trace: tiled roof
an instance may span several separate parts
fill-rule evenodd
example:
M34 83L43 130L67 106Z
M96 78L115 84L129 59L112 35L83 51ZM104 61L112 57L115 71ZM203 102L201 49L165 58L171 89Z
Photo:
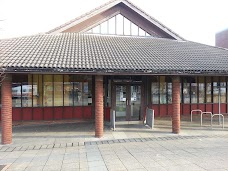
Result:
M73 33L62 33L64 34L51 35L47 34L2 40L0 42L0 53L1 61L8 72L20 71L31 72L41 71L52 72L86 72L125 73L129 73L129 72L137 74L143 73L150 74L154 73L167 74L187 74L224 73L228 73L228 50L192 42L144 37L105 36L99 35L85 35Z
M60 33L74 25L76 25L85 20L92 17L93 16L103 12L104 11L111 8L112 7L121 3L123 3L130 8L148 20L159 28L173 37L178 40L184 40L184 38L179 35L163 24L154 18L138 7L134 5L134 4L127 0L110 0L110 1L92 10L91 11L76 18L55 28L47 32L47 34L53 34Z

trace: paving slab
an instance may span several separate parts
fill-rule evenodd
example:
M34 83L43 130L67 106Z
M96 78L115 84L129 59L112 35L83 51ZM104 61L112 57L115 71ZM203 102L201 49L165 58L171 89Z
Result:
M171 133L171 124L170 120L158 120L154 122L156 127L152 130L141 125L133 124L134 122L127 123L127 127L122 124L117 124L116 131L112 131L105 126L104 137L100 139L94 137L94 123L88 124L82 124L75 128L75 123L65 123L56 125L32 126L21 126L14 128L14 143L10 145L4 146L0 145L0 165L8 165L10 170L73 170L164 170L189 170L190 167L196 170L227 170L228 166L227 162L228 154L228 129L226 123L224 130L220 128L212 129L206 126L201 128L198 123L191 123L189 121L183 121L181 127L181 133L177 135ZM26 135L26 140L22 140L16 137L22 137ZM215 165L210 161L213 155L213 160L217 161ZM49 132L46 130L50 126ZM42 131L37 133L37 129ZM26 134L29 130L30 135Z

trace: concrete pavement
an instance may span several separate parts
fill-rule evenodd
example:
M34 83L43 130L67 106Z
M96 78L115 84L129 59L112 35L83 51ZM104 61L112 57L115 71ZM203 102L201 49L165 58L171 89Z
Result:
M7 166L2 170L82 170L151 170L217 170L228 170L228 130L226 124L224 129L217 125L211 128L208 121L204 122L204 126L200 127L197 119L192 124L186 119L182 119L182 130L181 135L171 134L171 123L170 119L155 119L155 129L152 130L136 122L130 122L118 123L115 132L106 127L104 137L101 139L94 138L94 125L92 122L84 123L79 122L47 124L18 126L14 127L14 143L6 146L0 146L0 165Z

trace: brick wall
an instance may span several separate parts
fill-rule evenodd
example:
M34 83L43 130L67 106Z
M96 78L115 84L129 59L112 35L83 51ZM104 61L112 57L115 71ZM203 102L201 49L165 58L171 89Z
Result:
M2 123L1 121L2 131L2 144L11 144L12 142L12 79L11 75L7 75L3 82L2 83L2 103L1 115Z
M103 76L96 76L95 79L95 136L99 138L103 136L103 124L104 110L103 105L104 107L103 100Z
M180 78L176 76L174 78L173 76L172 84L173 82L172 87L172 93L173 91L172 96L172 129L173 133L179 133L180 131Z

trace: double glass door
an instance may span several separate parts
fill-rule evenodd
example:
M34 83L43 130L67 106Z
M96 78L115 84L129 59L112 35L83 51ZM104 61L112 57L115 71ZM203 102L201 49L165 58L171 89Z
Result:
M115 106L116 112L116 120L130 121L133 120L140 120L140 115L141 97L141 86L139 85L116 85L116 108Z

